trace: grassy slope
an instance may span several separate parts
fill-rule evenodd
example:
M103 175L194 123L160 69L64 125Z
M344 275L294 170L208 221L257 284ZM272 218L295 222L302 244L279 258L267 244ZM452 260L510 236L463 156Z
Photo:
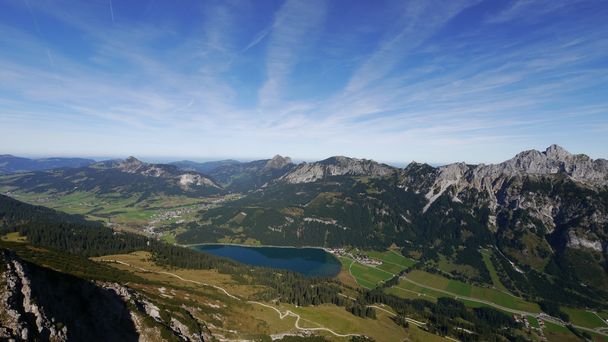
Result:
M124 197L119 194L107 194L101 195L91 192L74 192L67 194L41 193L30 193L12 190L11 196L18 200L35 205L41 205L71 214L80 214L91 220L111 222L121 225L140 228L147 226L150 222L164 213L177 209L190 209L190 213L185 213L178 218L187 221L193 220L197 212L196 208L202 203L210 203L211 198L194 198L182 196L173 196L151 197L141 201L138 194L128 197ZM177 218L168 218L160 221L157 225L174 223ZM0 186L0 192L5 192L12 189Z
M365 334L373 338L379 342L386 341L386 342L402 340L406 338L407 334L406 330L398 326L391 321L387 314L383 313L378 313L378 319L366 319L355 316L349 313L343 308L332 305L327 304L315 307L295 307L292 305L282 305L283 307L299 314L303 318L300 322L300 326L314 328L322 326L326 327L331 326L336 332L343 333L356 333Z
M340 257L339 259L342 264L341 278L346 284L353 285L343 274L350 274L355 280L358 285L368 289L374 288L383 282L391 278L402 271L414 265L416 261L402 256L391 250L382 252L376 251L363 251L363 253L373 258L383 261L383 264L375 267L365 265L355 262L350 257Z
M170 275L142 271L132 267L111 262L112 267L129 272L160 285L147 290L158 293L158 287L162 286L167 288L178 287L184 291L181 295L178 290L176 297L185 298L187 293L190 299L195 298L198 303L208 303L221 306L217 310L206 308L210 313L202 317L215 325L212 331L223 334L232 338L253 338L265 334L272 334L293 331L295 318L287 317L281 320L274 310L255 305L240 302L229 298L213 288L204 287L178 279ZM323 305L315 307L295 307L291 305L282 304L279 310L284 311L288 309L302 315L301 326L306 327L316 327L323 326L341 333L367 333L378 341L389 341L402 340L408 337L415 341L425 341L440 337L429 334L416 328L404 329L392 322L386 314L378 312L378 319L363 319L350 314L344 308L333 305ZM174 269L168 270L152 263L147 253L132 253L127 255L114 255L97 258L93 260L118 260L150 271L175 273L181 277L223 287L231 293L241 298L248 298L253 299L254 294L263 288L249 285L240 285L233 281L230 276L212 271ZM330 334L322 333L331 340L344 341L344 338L337 338ZM236 330L238 334L226 335L226 329ZM213 312L222 317L222 323L213 317Z
M497 289L505 292L509 292L507 288L503 285L492 262L490 257L492 252L491 250L487 250L485 249L480 252L482 256L483 260L484 263L490 274L491 279L494 286Z
M590 328L601 327L608 327L608 324L595 314L591 312L581 309L562 307L561 310L568 314L570 320L573 324L581 326Z
M582 341L567 328L549 322L545 322L545 327L543 330L545 337L550 341L568 342L570 341L574 342L575 341L579 342Z
M431 301L436 302L437 298L442 297L446 297L447 295L443 293L429 289L424 288L411 283L404 280L400 280L399 284L390 288L385 290L386 292L403 298L418 299L423 299Z
M405 257L392 250L382 252L374 251L367 251L364 253L371 257L383 261L382 265L376 267L389 273L398 274L405 269L413 266L417 262L413 260Z
M538 321L535 317L531 316L527 316L528 321L531 326L532 327L536 328L540 328L539 322Z
M527 302L522 299L492 288L486 288L468 284L458 281L449 279L422 271L416 270L409 273L407 277L423 285L450 292L456 295L469 297L486 300L511 309L533 312L540 312L538 305L534 303Z
M27 238L24 236L20 235L20 233L18 232L12 232L0 237L0 240L8 242L26 242Z

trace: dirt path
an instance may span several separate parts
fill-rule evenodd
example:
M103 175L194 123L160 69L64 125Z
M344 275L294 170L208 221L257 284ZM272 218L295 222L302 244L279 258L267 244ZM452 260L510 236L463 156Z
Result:
M424 322L419 321L406 317L404 318L409 322L418 326L423 326L427 324ZM396 314L379 306L375 305L370 305L367 307L371 307L385 312L393 316L396 316Z
M289 316L295 317L296 319L294 326L298 329L304 331L326 331L338 337L345 337L358 336L361 335L352 333L348 334L340 334L328 328L323 327L313 328L308 328L302 327L298 324L302 316L290 310L287 310L283 313L278 309L270 305L255 301L247 301L231 294L225 289L219 286L184 278L176 274L163 271L154 271L135 266L119 260L102 259L99 261L108 262L113 262L130 267L140 270L140 271L168 275L183 281L214 288L222 292L227 296L233 299L249 303L263 306L272 309L278 313L281 320ZM312 322L311 323L319 325L318 323Z
M309 328L299 327L299 323L301 316L297 314L290 310L287 310L283 313L278 309L270 305L254 301L249 301L247 302L260 305L274 310L278 313L281 320L288 316L292 316L296 318L295 325L297 329L308 331L326 331L338 337L344 337L359 336L359 334L341 334L337 333L330 329L324 327L314 328Z

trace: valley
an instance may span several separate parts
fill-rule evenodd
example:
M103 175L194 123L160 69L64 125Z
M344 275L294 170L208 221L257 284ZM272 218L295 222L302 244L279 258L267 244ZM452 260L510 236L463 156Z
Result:
M41 1L0 1L0 342L572 342L608 342L608 1L490 0L363 0Z
M220 340L275 337L286 334L317 335L330 340L347 340L363 334L377 341L393 341L392 337L426 340L443 337L460 340L471 334L485 334L492 330L477 330L477 325L492 324L494 317L511 326L507 334L533 340L584 337L599 341L608 340L608 325L601 316L607 315L604 233L601 223L608 205L604 180L593 173L580 173L586 166L595 170L604 164L551 147L544 152L527 151L502 164L486 166L449 165L436 168L414 162L402 170L372 161L335 157L315 163L295 165L286 157L243 163L232 161L203 166L181 162L183 170L174 165L148 164L131 157L123 161L98 162L84 167L0 175L0 192L16 200L81 217L129 239L127 245L90 249L88 242L69 253L83 253L95 263L116 269L109 279L136 277L144 282L130 282L129 288L169 308L184 307L199 308L195 320ZM338 270L318 280L293 277L294 284L312 282L326 293L289 292L250 273L236 274L233 266L205 266L208 262L190 264L192 253L210 253L267 269L276 278L285 267L304 274L308 256L294 256L308 246L322 248L333 255ZM60 247L52 236L64 233L17 228L6 217L2 245L36 263L45 260L22 249L26 246ZM579 173L536 171L520 163L528 158L537 158L536 163L560 164ZM449 306L466 325L450 320L445 327L436 320ZM56 264L54 269L87 278L97 278L86 271ZM153 315L152 320L179 334L175 325ZM594 212L573 212L572 205L589 206ZM185 247L201 250L177 257ZM564 206L558 211L547 211L546 207ZM202 302L210 303L200 312ZM63 220L82 220L66 216ZM391 331L388 339L382 332Z

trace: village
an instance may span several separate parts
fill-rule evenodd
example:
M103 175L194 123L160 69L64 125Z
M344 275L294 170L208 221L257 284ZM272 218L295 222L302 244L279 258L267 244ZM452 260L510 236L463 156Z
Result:
M347 257L353 259L354 261L363 265L374 267L382 265L382 261L375 259L371 258L364 254L360 253L356 251L354 253L350 251L345 248L325 248L326 251L338 257Z

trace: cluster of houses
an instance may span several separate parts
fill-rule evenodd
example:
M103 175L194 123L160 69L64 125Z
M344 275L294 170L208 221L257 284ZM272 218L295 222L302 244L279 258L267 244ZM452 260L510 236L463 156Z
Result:
M179 208L181 209L176 209L163 212L160 213L153 216L150 222L152 224L167 220L181 217L181 216L189 213L192 212L192 208Z
M536 331L539 335L543 341L547 341L546 337L544 335L543 330L545 326L544 320L542 318L543 313L538 316L536 316L537 322L538 320L539 327L532 326L529 321L527 316L514 314L513 318L516 322L524 324L525 328L528 329L532 329Z
M359 253L352 253L344 248L326 248L326 251L336 256L341 257L339 256L347 257L352 259L356 262L364 265L373 267L377 266L382 265L382 261L375 259L369 257L369 256Z
M197 207L189 207L170 210L158 213L152 216L147 227L144 228L144 232L150 235L155 236L159 236L162 234L155 232L156 226L158 223L172 219L178 219L185 215L190 213L196 210L202 209L203 206L209 206L204 204ZM174 222L179 224L185 222L185 220L181 219Z

